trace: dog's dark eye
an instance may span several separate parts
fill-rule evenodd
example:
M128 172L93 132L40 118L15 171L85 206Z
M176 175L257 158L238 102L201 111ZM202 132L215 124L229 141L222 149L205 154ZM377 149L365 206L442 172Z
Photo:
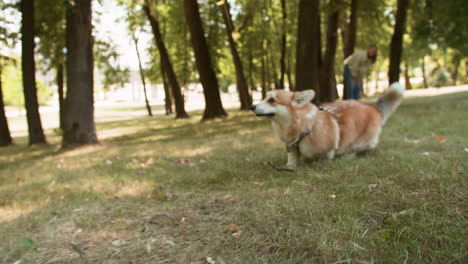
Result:
M273 98L269 98L268 101L268 103L272 104L275 103L275 99Z

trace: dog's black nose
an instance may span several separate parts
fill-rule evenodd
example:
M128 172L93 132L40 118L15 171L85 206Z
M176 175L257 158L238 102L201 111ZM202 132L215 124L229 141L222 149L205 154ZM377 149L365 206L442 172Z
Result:
M255 111L256 107L256 105L252 105L250 108L250 110Z

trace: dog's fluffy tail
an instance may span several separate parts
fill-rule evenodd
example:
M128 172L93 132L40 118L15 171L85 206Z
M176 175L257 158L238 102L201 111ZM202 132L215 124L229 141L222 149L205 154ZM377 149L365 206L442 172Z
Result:
M399 82L393 82L390 86L384 93L384 94L380 96L376 104L376 105L381 113L382 117L382 126L387 121L390 116L399 106L403 99L403 94L405 89Z

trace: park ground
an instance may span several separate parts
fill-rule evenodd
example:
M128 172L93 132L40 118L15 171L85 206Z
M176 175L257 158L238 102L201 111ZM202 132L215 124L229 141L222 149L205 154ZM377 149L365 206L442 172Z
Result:
M286 161L285 149L274 136L269 121L255 118L251 113L230 110L228 118L200 123L201 110L191 111L191 119L177 120L166 116L146 117L134 113L144 113L143 107L103 107L97 109L97 127L100 145L82 147L64 151L60 149L60 136L51 129L47 129L49 145L26 147L27 138L21 135L14 138L16 145L0 149L0 263L306 263L467 263L467 238L468 92L466 88L410 92L408 97L384 128L378 149L354 159L344 158L303 162L296 173L277 172L264 164L267 160L279 165ZM15 136L24 134L24 116L9 119ZM43 116L44 122L55 119L55 114Z

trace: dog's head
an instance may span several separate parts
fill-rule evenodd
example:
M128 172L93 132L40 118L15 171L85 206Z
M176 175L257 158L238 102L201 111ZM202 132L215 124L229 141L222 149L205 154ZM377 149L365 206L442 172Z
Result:
M310 103L314 97L316 93L312 90L308 90L297 92L293 92L282 90L273 90L268 92L264 100L258 104L252 105L251 109L256 115L256 116L269 118L272 119L284 117L289 116L290 112L290 108L301 108Z

